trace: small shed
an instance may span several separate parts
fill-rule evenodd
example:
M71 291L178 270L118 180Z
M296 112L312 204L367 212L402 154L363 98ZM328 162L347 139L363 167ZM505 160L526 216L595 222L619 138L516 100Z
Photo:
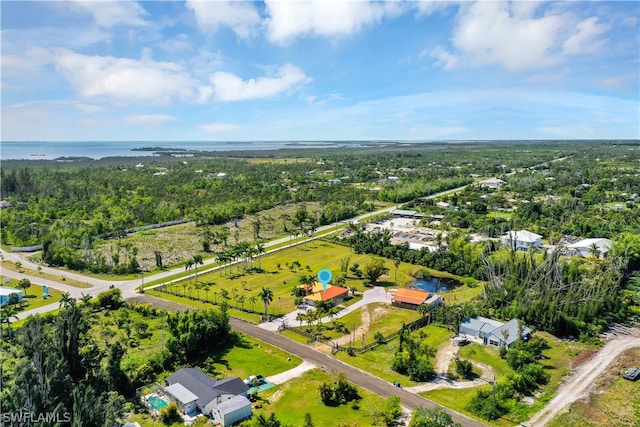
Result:
M230 426L242 420L250 418L252 414L251 402L246 397L238 395L217 405L212 402L205 407L205 413L210 414L214 421L214 422L224 426Z
M23 296L23 292L22 290L11 287L5 286L0 286L0 306L4 305L9 304L9 296L14 293L18 295L18 301L22 301Z

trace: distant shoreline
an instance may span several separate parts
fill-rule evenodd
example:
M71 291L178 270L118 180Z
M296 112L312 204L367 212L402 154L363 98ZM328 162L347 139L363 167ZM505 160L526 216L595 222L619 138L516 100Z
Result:
M2 142L0 159L5 167L17 164L26 165L79 164L101 165L126 164L142 161L163 162L172 161L182 158L223 157L271 158L280 157L302 157L343 150L370 152L417 150L430 150L457 149L471 145L479 147L485 146L508 145L521 146L534 144L541 145L570 144L615 144L640 145L640 140L527 140L509 141L505 140L451 141L390 141L372 140L370 141L283 141L267 142L263 141L243 142L182 142L185 146L181 147L179 142L155 142L146 141L149 145L143 145L145 141L89 142L10 142Z

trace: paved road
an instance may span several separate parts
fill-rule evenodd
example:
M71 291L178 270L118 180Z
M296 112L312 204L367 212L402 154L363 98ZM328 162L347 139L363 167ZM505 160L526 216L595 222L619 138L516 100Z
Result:
M230 323L233 329L258 339L299 357L306 361L321 367L327 371L343 372L350 381L380 396L387 397L394 395L400 397L403 406L411 410L421 407L431 408L441 406L416 394L395 386L379 378L308 346L303 345L281 335L264 329L252 324L236 319L231 319ZM140 295L133 299L137 301L155 304L163 308L174 309L183 309L188 307L147 295ZM486 425L478 421L444 407L441 407L452 415L453 420L465 427L480 427Z

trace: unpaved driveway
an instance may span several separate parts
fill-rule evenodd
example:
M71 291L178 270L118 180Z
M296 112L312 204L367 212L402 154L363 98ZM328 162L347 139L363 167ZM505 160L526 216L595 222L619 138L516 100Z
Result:
M457 343L452 340L448 340L447 342L438 348L435 359L435 370L438 375L446 377L447 375L449 365L457 353L459 349Z
M525 425L543 427L556 416L562 412L572 403L586 394L594 383L596 379L620 354L629 349L636 347L640 347L640 329L635 328L627 335L618 335L611 340L598 352L589 360L583 363L559 389L555 397L550 401L548 405L530 419Z

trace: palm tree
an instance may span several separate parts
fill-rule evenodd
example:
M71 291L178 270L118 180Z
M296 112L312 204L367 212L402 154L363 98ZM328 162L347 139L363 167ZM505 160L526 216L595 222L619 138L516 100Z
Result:
M258 255L259 267L257 268L261 269L261 255L265 253L266 252L264 244L260 243L256 243L256 245L255 249Z
M10 339L12 336L11 319L19 320L15 307L12 305L8 305L0 311L0 338L2 335L2 324L7 324L7 328L9 337Z
M212 284L208 283L203 286L203 290L205 291L205 299L208 303L208 293L211 287L211 285Z
M305 319L306 314L303 312L301 311L297 313L296 318L300 323L300 328L302 325L302 323Z
M428 305L424 304L421 304L417 306L417 310L419 314L423 317L426 317L429 313L430 315L430 308Z
M242 310L244 310L244 304L246 300L246 296L243 295L239 295L236 300L240 305Z
M185 266L185 270L189 271L189 281L191 284L191 276L190 272L192 267L193 267L193 261L194 260L190 259L186 261Z
M401 262L399 258L398 258L394 259L395 274L394 275L394 281L397 281L397 276L398 268Z
M285 213L281 215L280 216L280 217L283 221L283 232L285 232L285 234L288 230L287 229L286 221L291 219L290 215L289 215Z
M198 278L198 265L203 265L203 259L201 255L197 254L192 258L195 269L195 279L197 284Z
M92 295L88 294L86 294L82 293L81 296L80 301L86 306L93 297Z
M70 306L75 304L75 299L71 296L69 292L64 292L66 293L63 293L59 302L59 307L62 308L66 308Z
M593 243L589 246L588 251L589 255L593 257L594 258L599 258L600 256L600 249L596 243Z
M255 304L257 303L258 297L254 295L249 298L249 300L248 300L252 307L252 311L254 311Z
M265 309L265 319L268 318L268 309L269 305L273 300L274 295L272 290L269 288L262 287L262 291L258 294L259 298L263 301Z
M220 276L222 276L223 272L223 268L224 269L226 274L226 264L227 260L226 255L225 253L221 253L216 257L216 261L219 265L218 268Z

